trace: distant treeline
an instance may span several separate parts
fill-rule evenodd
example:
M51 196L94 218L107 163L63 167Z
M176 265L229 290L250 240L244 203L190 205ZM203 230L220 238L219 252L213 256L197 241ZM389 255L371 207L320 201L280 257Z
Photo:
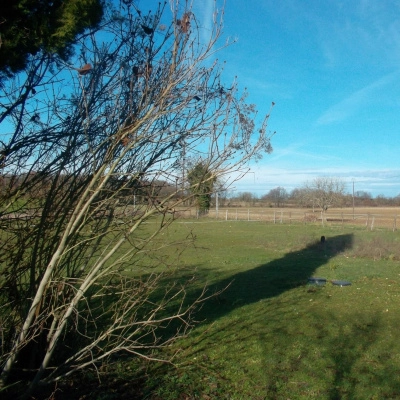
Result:
M104 190L115 192L117 197L131 203L156 203L160 200L170 196L173 198L182 196L182 187L175 182L171 183L161 180L137 175L137 178L127 177L113 177L109 179L107 186ZM29 183L35 184L35 190L33 195L31 191L29 196L39 199L45 196L54 178L51 174L40 172L31 172L29 173L16 175L6 174L0 174L0 196L9 193L16 192L21 187L29 187ZM76 175L67 173L59 176L57 180L59 187L71 180L75 180L77 186L84 185L86 180L92 178L88 175Z
M220 206L231 207L245 207L249 206L270 207L281 207L312 208L313 204L312 197L306 196L302 189L295 189L288 193L284 188L279 187L270 191L265 194L259 195L249 192L232 192L220 193L218 197L218 202ZM381 195L374 197L369 193L364 191L356 191L354 195L346 193L339 196L335 207L352 207L354 203L354 207L400 207L400 195L392 197L388 197ZM214 203L215 205L215 196Z
M289 193L284 187L278 187L262 195L258 195L251 192L234 192L221 189L211 197L212 207L218 205L222 207L245 207L249 206L272 207L318 208L311 190L302 188L293 190ZM182 196L183 188L181 182L169 182L138 175L137 179L127 179L122 176L109 179L108 190L118 190L118 196L126 201L138 204L142 202L156 202L167 197L178 198ZM336 193L334 207L381 207L400 207L400 194L393 197L387 197L383 195L373 196L368 191L357 191L353 194L345 193ZM50 184L51 180L49 175L44 175L40 178L41 172L30 172L29 174L11 175L6 174L0 175L0 195L5 191L16 190L24 182L31 179L40 180L43 190L37 190L36 195L39 199L46 191L46 185ZM72 178L72 176L66 174L59 177L59 184ZM78 178L74 175L73 179L80 179L83 183L87 176L82 175Z

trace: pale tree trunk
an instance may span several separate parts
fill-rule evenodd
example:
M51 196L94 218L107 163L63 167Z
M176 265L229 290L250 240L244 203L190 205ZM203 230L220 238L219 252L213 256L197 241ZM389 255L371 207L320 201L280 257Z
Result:
M28 396L39 384L55 382L79 370L105 362L113 355L123 352L153 360L152 350L161 348L191 329L194 310L210 295L205 289L191 302L186 298L187 288L194 284L192 279L163 286L171 273L163 253L166 246L185 247L193 238L182 239L177 243L160 243L154 239L176 219L182 205L191 201L197 189L207 187L206 196L211 195L214 183L235 175L253 158L271 151L270 136L267 132L268 115L256 124L256 108L246 103L246 93L239 95L236 82L225 87L214 55L222 24L214 13L214 27L207 43L191 10L175 1L171 11L161 5L151 14L145 15L132 6L120 8L120 19L109 16L100 39L94 34L83 36L78 44L77 56L72 60L76 66L89 65L84 71L48 57L34 57L28 71L7 82L4 96L0 97L5 110L0 121L14 126L12 135L2 139L3 195L0 199L0 260L9 260L2 272L0 317L5 337L2 354L2 390L13 383L12 373L24 368L33 373L20 384L18 395ZM188 181L189 167L199 163L205 166L207 172L194 181ZM173 321L179 322L179 330L164 340L161 331ZM142 270L156 262L158 272L144 276ZM27 87L42 91L40 96L27 95ZM23 366L23 352L29 353L30 366ZM179 265L179 253L171 263ZM170 20L168 27L160 23Z

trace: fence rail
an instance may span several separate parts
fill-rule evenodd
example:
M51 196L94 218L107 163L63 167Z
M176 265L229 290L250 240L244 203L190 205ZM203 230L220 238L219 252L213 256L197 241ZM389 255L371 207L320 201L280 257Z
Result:
M252 208L220 208L217 212L214 208L207 213L207 218L231 221L237 220L254 221L263 221L267 223L278 224L313 224L330 225L363 226L371 230L380 228L389 229L395 231L400 225L400 214L396 214L397 210L393 210L393 214L387 212L383 214L377 213L365 213L333 212L320 212L304 211L298 210L294 211L278 210Z

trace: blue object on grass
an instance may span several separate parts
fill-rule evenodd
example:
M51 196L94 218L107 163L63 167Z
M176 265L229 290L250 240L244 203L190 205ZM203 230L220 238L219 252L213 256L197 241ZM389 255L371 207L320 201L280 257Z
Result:
M351 284L351 282L347 281L338 280L334 280L332 281L331 281L333 285L342 286L340 287L345 286L350 286Z

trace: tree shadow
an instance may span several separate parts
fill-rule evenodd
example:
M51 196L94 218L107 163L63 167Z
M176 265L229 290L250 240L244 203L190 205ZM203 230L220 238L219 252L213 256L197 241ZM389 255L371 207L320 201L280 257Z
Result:
M230 380L232 375L224 376L223 368L232 361L237 362L237 358L228 356L225 360L223 353L215 352L223 341L223 349L231 348L238 352L239 344L257 343L259 350L254 358L259 358L265 377L251 383L265 396L252 398L283 399L295 392L305 398L312 393L318 393L322 398L332 400L358 398L374 388L376 394L384 394L385 398L396 398L400 392L400 384L393 373L398 365L396 354L390 354L390 348L396 347L390 339L381 342L384 335L382 316L375 312L365 312L347 307L341 312L329 311L329 308L313 308L298 315L284 302L278 302L248 308L244 317L223 319L211 328L205 327L195 341L195 346L191 341L184 350L189 353L188 360L196 359L195 367L189 362L182 373L168 371L166 366L160 367L164 374L174 377L188 376L189 382L209 380L213 382ZM325 239L325 243L315 242L297 251L291 251L280 258L220 280L209 286L209 294L218 293L226 287L224 291L205 303L197 315L198 319L208 324L241 307L274 297L292 289L306 285L309 278L315 274L318 268L327 263L335 256L352 248L353 244L353 234L344 234ZM304 297L304 291L296 291L288 302ZM321 297L325 291L310 289L310 296ZM190 390L192 383L182 383L182 391ZM235 385L223 384L224 390ZM224 359L222 363L218 361L220 353ZM246 369L246 362L237 368ZM259 329L267 323L268 329ZM376 351L383 353L377 357ZM162 386L166 381L160 380Z
M317 241L299 250L289 252L285 256L254 268L236 274L209 286L208 295L218 294L205 303L197 316L207 322L217 319L239 307L277 296L288 290L307 284L308 280L320 266L328 263L330 259L343 252L352 248L354 239L352 234L345 234L327 238L324 242Z
M331 360L334 377L329 393L329 400L338 400L344 398L360 398L360 388L364 389L369 387L380 392L374 396L367 388L364 394L365 398L370 395L372 399L376 396L383 398L400 398L400 383L394 371L398 371L398 363L396 355L390 350L395 347L395 338L388 340L387 335L383 332L382 325L383 320L382 315L375 312L365 315L357 312L351 315L352 319L349 325L344 327L342 322L339 333L336 337L330 337L329 344L322 356ZM379 350L375 347L379 341Z
M390 349L396 346L390 341L386 341L382 326L381 314L374 312L366 314L355 309L349 310L343 315L335 313L327 313L326 310L312 312L302 316L302 320L306 320L306 327L303 321L291 321L292 326L288 328L288 320L280 318L273 312L269 314L274 320L274 327L279 330L279 334L270 334L266 331L259 334L257 341L263 349L263 370L268 371L263 382L267 398L282 399L295 393L305 399L313 393L324 399L331 400L367 398L398 398L400 386L397 375L393 373L398 365L395 354L390 354ZM377 348L382 354L377 356Z

